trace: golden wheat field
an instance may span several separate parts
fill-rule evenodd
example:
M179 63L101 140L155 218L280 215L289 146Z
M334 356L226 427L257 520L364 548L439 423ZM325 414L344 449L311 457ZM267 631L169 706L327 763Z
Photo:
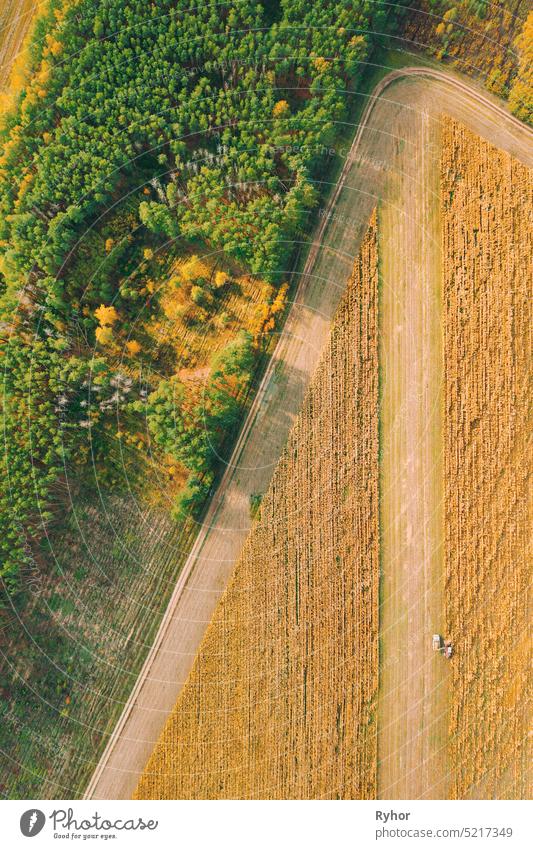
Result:
M527 422L531 399L527 375L530 276L533 234L527 211L532 208L533 182L530 170L451 120L444 122L442 164L443 265L445 372L445 552L447 628L457 648L452 667L449 731L453 797L524 798L532 792L527 783L528 560L527 527Z
M370 226L334 324L332 334L247 543L202 644L190 676L137 788L136 798L374 798L376 767L375 711L378 662L378 430L377 419L378 383L376 323L377 301L377 261L375 218Z

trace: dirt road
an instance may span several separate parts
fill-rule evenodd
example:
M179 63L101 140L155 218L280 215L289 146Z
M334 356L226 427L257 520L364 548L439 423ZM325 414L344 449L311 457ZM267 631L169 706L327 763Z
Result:
M490 99L441 72L426 70L422 79L418 68L394 72L381 82L367 106L335 190L320 219L296 297L269 368L262 383L240 439L168 606L155 642L87 790L86 798L129 798L190 669L202 635L223 590L250 525L249 495L265 491L328 334L331 320L349 274L371 210L384 195L391 158L398 140L390 132L391 118L403 114L404 120L417 119L417 100L430 92L434 103L444 102L447 110L482 133L486 126L497 142L519 148L529 134ZM394 762L400 746L407 745L427 705L412 705L407 734L390 744ZM415 673L421 668L415 645L412 667ZM386 718L381 725L382 739L391 723ZM397 777L392 769L386 780L393 787ZM423 589L418 582L412 588L413 598Z
M392 128L403 139L393 157L379 222L382 281L380 316L381 410L382 460L380 473L382 597L380 621L381 653L380 696L378 714L378 787L381 798L417 798L446 795L447 667L444 659L429 652L431 635L443 630L442 531L442 365L439 191L439 123L422 109L407 122L399 115Z

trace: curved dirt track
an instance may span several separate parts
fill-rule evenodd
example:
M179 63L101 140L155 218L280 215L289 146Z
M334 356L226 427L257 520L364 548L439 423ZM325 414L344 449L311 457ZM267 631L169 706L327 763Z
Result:
M387 167L396 139L389 132L391 116L408 121L422 114L434 120L439 112L448 112L494 143L531 165L531 132L490 97L456 77L430 68L405 68L385 76L370 96L332 197L322 212L288 318L225 473L214 497L174 591L149 654L88 787L85 798L108 799L130 797L188 673L202 637L249 529L249 494L265 491L327 337L330 325L371 212L379 199L389 204Z

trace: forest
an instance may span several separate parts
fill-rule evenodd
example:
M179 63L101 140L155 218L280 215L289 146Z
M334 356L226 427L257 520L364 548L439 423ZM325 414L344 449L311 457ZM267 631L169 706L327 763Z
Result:
M201 509L216 474L217 447L236 426L266 337L281 319L294 246L319 199L315 179L347 113L346 90L353 90L376 41L398 28L403 6L335 0L312 5L297 1L204 4L197 8L167 0L151 4L120 0L50 0L34 26L23 86L0 124L0 317L4 445L0 515L1 575L15 587L18 570L65 502L66 478L97 476L124 483L122 446L129 438L128 485L147 470L142 456L154 451L177 462L183 491L178 498L179 509ZM230 345L205 385L179 379L180 368L212 368L202 357L156 343L151 323L167 318L169 260L189 269L174 275L174 330L193 334L195 326ZM455 34L470 31L460 16L477 16L481 31L493 32L485 2L452 4L431 0L423 14L430 45L441 43L439 56L452 56ZM528 20L513 49L503 47L502 71L488 82L507 96L518 116L528 119ZM259 302L252 322L238 321L223 308L229 293L252 279L259 282ZM215 258L196 273L191 258L208 253ZM163 413L172 407L172 435ZM139 436L144 421L153 440ZM194 438L201 417L204 436Z
M200 507L216 474L217 446L236 425L265 337L281 316L292 247L318 198L313 179L346 114L345 90L354 84L370 48L369 31L385 31L386 8L372 3L331 0L316 7L300 2L261 3L250 0L189 8L188 4L161 0L154 6L120 0L51 0L32 33L30 69L14 108L2 117L0 170L0 270L4 443L0 546L3 579L15 587L17 572L64 504L68 478L98 476L120 486L124 456L115 445L133 435L136 450L127 475L127 486L143 470L142 455L154 450L177 461L185 486L178 507ZM164 316L165 276L170 260L189 269L174 275L174 319L188 329L220 319L225 294L246 276L262 282L253 328L236 323L205 384L179 380L180 368L206 365L155 343L149 325ZM217 259L191 274L191 258L208 253ZM138 435L145 420L151 444Z
M424 0L416 4L410 4L402 21L401 31L413 49L434 56L437 60L454 66L465 75L480 79L487 89L501 98L508 100L511 111L526 123L533 123L532 85L533 81L533 14L529 0Z

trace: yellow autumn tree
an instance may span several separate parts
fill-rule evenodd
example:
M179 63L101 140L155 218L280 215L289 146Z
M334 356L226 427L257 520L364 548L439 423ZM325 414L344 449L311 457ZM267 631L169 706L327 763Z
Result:
M287 282L280 287L279 291L270 308L271 315L275 315L279 313L284 311L287 301L287 295L289 287Z
M98 342L103 345L107 345L111 343L113 339L113 332L111 327L107 326L100 326L96 328L95 335Z
M95 310L95 315L101 327L110 327L118 320L119 316L114 306L106 306L102 304Z
M317 57L313 62L314 66L319 73L323 73L328 70L329 64L325 58L321 57Z
M272 302L266 300L258 306L250 329L254 338L257 343L270 332L275 329L276 323L276 316L284 310L287 302L288 284L285 283L281 286ZM265 292L266 298L270 298L272 291L272 287L266 287Z
M217 289L222 287L230 280L230 276L226 272L222 271L216 271L214 278L214 285Z
M61 53L63 49L63 44L56 39L51 35L46 36L47 45L47 49L45 49L44 54L51 53L54 57L58 57Z
M127 342L125 347L130 355L133 356L137 355L142 349L140 343L136 340L131 340Z
M287 117L290 112L290 108L288 102L285 100L279 100L275 105L272 112L274 118L280 118Z
M179 274L183 283L190 284L199 277L209 277L209 270L205 262L196 255L192 255L185 263L179 267Z

